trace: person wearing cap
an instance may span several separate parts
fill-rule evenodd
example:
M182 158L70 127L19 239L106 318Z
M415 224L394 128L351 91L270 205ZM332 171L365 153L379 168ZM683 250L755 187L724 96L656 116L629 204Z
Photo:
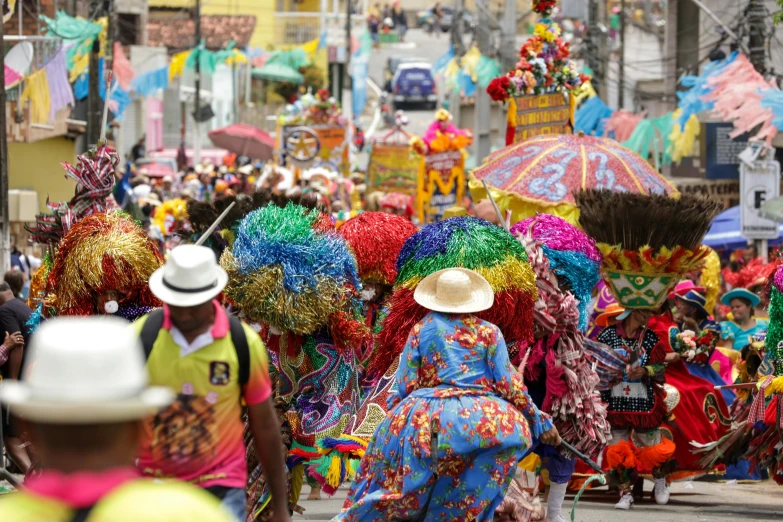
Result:
M163 201L175 198L173 187L174 180L172 176L167 175L162 178L161 184L159 190L159 195L161 200Z
M721 329L718 323L711 319L710 315L705 307L706 301L705 295L694 288L683 293L675 295L675 301L677 312L674 318L681 330L690 330L697 334L703 330L709 330L719 333Z
M176 478L196 484L212 493L241 521L245 520L245 487L248 477L243 436L242 402L246 407L257 453L272 494L273 522L289 521L287 483L280 428L271 398L272 390L265 347L257 333L228 313L216 299L228 282L228 274L218 265L213 251L205 246L184 245L172 249L164 266L152 274L149 281L150 291L164 303L163 308L140 319L134 324L148 357L147 367L153 384L169 387L177 392L176 402L145 422L138 466L147 475Z
M69 522L79 520L110 520L114 522L130 522L157 520L172 522L200 521L209 522L231 522L231 517L212 496L192 485L176 482L157 484L141 477L133 463L137 453L142 419L170 404L175 394L166 387L149 387L141 345L136 334L127 328L127 322L114 318L87 317L83 318L57 318L43 323L31 341L29 360L21 381L5 380L0 388L0 400L23 422L42 464L42 474L26 479L24 489L3 499L0 509L3 522Z
M744 288L738 288L726 293L721 299L721 303L730 307L733 319L720 322L722 346L730 347L736 350L740 350L747 345L751 344L753 336L765 333L769 326L769 321L754 318L755 308L760 302L758 295Z
M389 520L457 520L490 520L503 499L518 464L530 448L534 438L546 444L560 445L560 438L549 416L539 411L525 390L521 375L512 367L503 337L498 327L473 315L492 306L494 295L489 283L478 273L461 267L436 271L419 282L414 294L416 303L432 311L413 327L406 343L396 375L398 403L378 426L362 460L342 511L332 521Z

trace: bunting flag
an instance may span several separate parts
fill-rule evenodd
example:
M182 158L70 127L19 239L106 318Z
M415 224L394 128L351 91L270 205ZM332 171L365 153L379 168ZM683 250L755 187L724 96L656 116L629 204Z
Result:
M7 22L13 16L15 9L16 0L2 0L2 9L3 23Z
M114 76L122 89L127 91L130 87L131 83L135 77L135 73L130 62L124 53L122 46L119 42L115 42L113 48L113 53L112 68Z
M159 90L165 90L168 88L170 75L170 68L166 66L161 68L153 70L138 76L131 82L130 89L136 96L147 97Z
M46 64L45 69L50 101L49 114L49 121L53 121L57 112L66 107L75 105L75 101L73 91L68 81L68 74L64 49L61 47L55 56Z
M30 101L32 122L40 124L45 124L49 121L50 109L50 97L46 69L39 69L25 78L25 86L20 101L22 107L28 101Z

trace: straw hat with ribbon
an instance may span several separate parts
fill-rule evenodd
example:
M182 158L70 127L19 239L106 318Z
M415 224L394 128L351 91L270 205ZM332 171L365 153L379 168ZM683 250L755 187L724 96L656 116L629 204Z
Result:
M414 300L423 307L433 311L449 313L474 313L489 309L494 301L494 293L488 281L478 273L464 268L450 268L435 272L423 279L418 285L414 293Z

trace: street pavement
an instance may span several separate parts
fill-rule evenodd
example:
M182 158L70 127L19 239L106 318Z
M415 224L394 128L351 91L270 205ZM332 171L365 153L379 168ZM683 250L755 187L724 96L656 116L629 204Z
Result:
M638 503L629 511L614 510L613 506L617 499L615 495L607 492L605 487L587 492L581 497L576 513L575 522L606 522L611 521L634 522L683 522L687 521L710 522L755 522L783 520L783 488L770 481L758 484L738 484L696 482L689 483L674 483L671 489L672 495L668 505L658 506L651 498ZM346 488L341 489L334 498L315 501L305 501L309 488L305 485L300 503L306 510L304 514L295 516L294 520L300 521L323 522L328 521L339 512L347 492ZM564 506L564 515L569 519L573 503L573 495L569 495ZM652 490L652 484L648 482L644 485L647 494Z
M421 58L426 62L431 64L448 51L450 43L450 35L446 33L442 34L438 37L432 34L428 34L420 29L410 29L406 36L406 41L402 44L381 47L372 51L369 63L369 77L382 89L385 82L385 70L388 59L393 56L407 56ZM434 111L425 109L422 105L405 107L404 109L410 121L406 129L410 133L416 135L422 135L426 129L433 121ZM438 81L438 92L442 95L444 88L443 83ZM381 130L381 134L385 132Z

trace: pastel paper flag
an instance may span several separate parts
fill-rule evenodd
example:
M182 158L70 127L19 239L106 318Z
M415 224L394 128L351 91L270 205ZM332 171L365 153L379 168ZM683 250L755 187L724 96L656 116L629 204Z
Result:
M122 89L129 90L131 82L135 78L135 73L130 62L124 54L122 46L119 42L115 42L114 45L112 69L113 69L114 76Z
M604 136L609 136L611 132L617 141L622 142L629 139L636 127L645 117L646 111L639 114L632 113L623 109L619 109L605 121Z

